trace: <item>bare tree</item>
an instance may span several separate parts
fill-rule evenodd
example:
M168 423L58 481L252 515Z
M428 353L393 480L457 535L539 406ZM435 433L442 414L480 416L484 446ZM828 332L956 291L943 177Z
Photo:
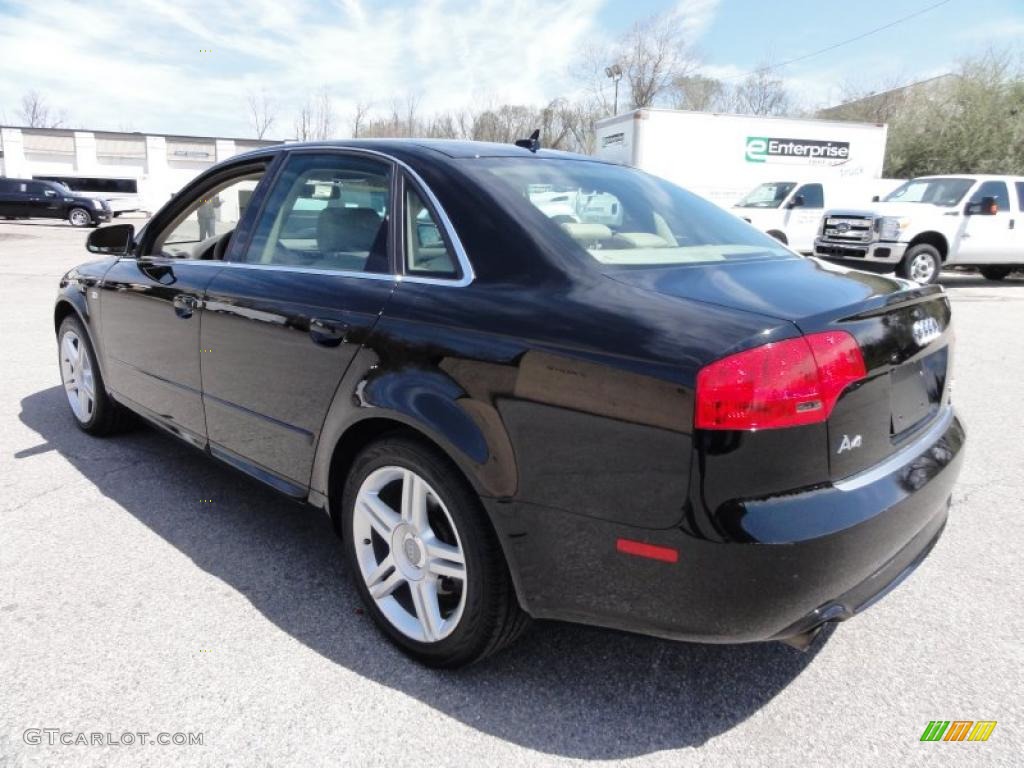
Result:
M782 79L772 74L771 65L765 65L750 74L736 86L733 92L733 109L739 113L762 116L786 115L792 104L790 95Z
M250 126L257 139L263 139L276 121L277 113L276 103L270 98L265 89L261 89L258 93L250 91L247 96L249 110Z
M686 40L684 21L678 12L669 12L638 21L610 47L602 46L591 47L585 51L576 70L576 77L583 82L605 113L610 113L615 109L614 101L615 83L606 75L605 68L617 63L622 70L619 103L632 109L653 106L666 100L673 82L696 71L698 60Z
M729 109L730 92L726 85L720 80L700 74L694 74L675 78L672 83L673 106L678 109L707 112L725 111Z
M23 94L20 109L17 117L24 126L38 128L59 128L64 126L67 121L67 115L63 110L56 112L51 109L41 94L33 89Z
M361 100L356 102L350 124L351 131L353 138L359 138L361 129L362 129L369 114L371 107L370 102Z
M296 138L301 141L321 141L334 137L334 116L333 109L329 94L326 88L322 88L314 94L307 96L299 111L294 123L294 127Z

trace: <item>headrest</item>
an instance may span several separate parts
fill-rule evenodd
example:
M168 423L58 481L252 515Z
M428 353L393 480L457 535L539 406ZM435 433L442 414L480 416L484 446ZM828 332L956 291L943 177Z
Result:
M612 234L610 228L605 225L593 223L566 222L559 224L574 240L588 242L601 240L611 238Z
M369 252L380 228L382 219L373 209L366 208L328 207L319 214L317 225L317 237L319 249L322 253L341 252Z

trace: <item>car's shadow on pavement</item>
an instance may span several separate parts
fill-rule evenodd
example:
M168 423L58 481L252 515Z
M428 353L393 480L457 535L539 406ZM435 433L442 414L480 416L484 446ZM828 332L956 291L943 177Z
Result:
M22 459L55 449L103 493L206 571L242 593L269 621L324 657L367 678L411 696L479 731L541 752L583 759L616 759L700 744L740 723L770 701L808 665L825 640L825 632L808 654L775 643L731 646L684 644L554 622L537 622L513 648L468 669L456 672L428 670L403 656L385 641L359 607L359 598L343 570L340 545L325 514L287 500L154 429L143 428L109 439L90 438L75 427L59 386L27 396L21 402L21 422L41 436L42 443L15 454Z

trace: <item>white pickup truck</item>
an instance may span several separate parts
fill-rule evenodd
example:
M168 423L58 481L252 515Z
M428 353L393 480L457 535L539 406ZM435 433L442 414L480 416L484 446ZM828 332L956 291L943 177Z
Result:
M1002 280L1015 268L1024 267L1024 176L975 175L921 177L906 182L868 210L832 209L824 214L814 246L815 256L878 271L897 271L901 276L923 283L935 283L942 268L949 266L976 266L987 279Z
M813 253L814 242L825 209L869 205L871 200L889 193L904 181L895 179L829 178L820 180L800 182L793 180L765 182L760 184L732 207L733 213L800 253Z

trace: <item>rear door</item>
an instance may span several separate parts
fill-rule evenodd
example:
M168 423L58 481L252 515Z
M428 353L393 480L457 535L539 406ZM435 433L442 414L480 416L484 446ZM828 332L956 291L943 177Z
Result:
M5 182L5 191L2 198L3 215L15 217L28 217L32 215L29 204L29 182L18 180L10 180Z
M325 417L347 366L373 328L397 283L394 272L392 199L395 173L389 162L357 151L317 151L291 152L272 186L249 243L233 243L228 265L209 283L201 336L203 392L211 452L289 493L302 495L308 485L314 452Z
M15 191L15 182L11 180L0 178L0 216L14 216Z

